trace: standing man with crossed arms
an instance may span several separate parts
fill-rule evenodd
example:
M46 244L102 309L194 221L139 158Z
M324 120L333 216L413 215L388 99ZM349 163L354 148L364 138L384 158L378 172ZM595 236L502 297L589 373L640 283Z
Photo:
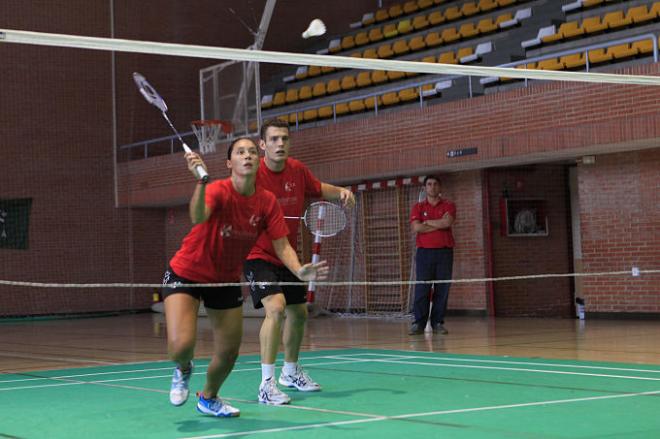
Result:
M308 315L306 300L306 287L302 285L285 286L273 285L258 285L258 282L296 282L297 278L280 260L267 236L262 234L248 256L244 266L245 277L251 284L250 291L255 308L264 307L266 315L260 331L262 378L258 393L259 402L271 405L288 404L291 398L279 389L275 381L275 361L283 328L283 341L285 353L285 362L278 380L281 385L306 392L320 390L320 385L312 380L298 363L300 348ZM306 197L321 197L326 200L340 200L345 207L351 207L356 203L351 190L320 182L302 162L289 157L290 140L288 123L275 119L264 122L261 128L260 148L265 151L257 175L257 186L271 191L276 197L286 217L302 217ZM288 239L293 248L297 249L299 219L287 220L289 231Z
M456 218L456 208L453 202L442 198L439 178L435 176L427 176L423 181L427 199L414 205L412 210L410 219L412 231L416 234L416 281L443 280L448 280L452 278L454 240L451 228ZM429 318L430 294L430 284L416 284L413 308L414 318L409 334L414 335L423 333ZM449 283L435 283L430 317L433 333L449 334L443 325L448 301Z

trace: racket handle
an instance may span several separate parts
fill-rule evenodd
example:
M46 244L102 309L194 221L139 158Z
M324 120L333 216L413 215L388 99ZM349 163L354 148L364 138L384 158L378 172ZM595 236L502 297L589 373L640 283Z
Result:
M307 294L306 299L307 303L314 303L315 298L314 297L314 291L308 291Z
M209 178L208 174L204 168L200 165L195 168L195 170L199 178L199 180L205 183L208 182L208 178ZM183 147L185 153L189 153L193 151L190 149L186 143L182 143L182 147Z

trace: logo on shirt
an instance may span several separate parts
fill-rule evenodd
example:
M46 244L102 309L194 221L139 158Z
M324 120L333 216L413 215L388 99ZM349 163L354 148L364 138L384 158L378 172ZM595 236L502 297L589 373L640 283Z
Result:
M284 190L287 192L291 192L295 189L296 185L295 182L286 182L284 185Z
M257 284L255 280L255 275L253 271L251 271L247 273L246 278L250 285L250 288L252 292L256 292L257 287L261 289L261 290L265 290L265 285L261 284Z
M428 217L428 212L424 211L423 210L422 214L424 217Z
M254 214L250 217L249 222L249 224L253 227L257 227L262 218L262 217L259 216Z
M220 233L223 238L227 238L231 237L232 233L232 225L222 225L222 227L220 231Z

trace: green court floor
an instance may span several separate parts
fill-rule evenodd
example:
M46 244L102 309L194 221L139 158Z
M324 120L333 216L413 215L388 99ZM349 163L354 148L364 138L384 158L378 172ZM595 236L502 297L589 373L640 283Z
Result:
M132 364L0 375L0 438L215 438L241 436L269 437L370 438L440 437L449 438L660 438L660 366L457 355L419 352L356 349L308 352L303 354L302 363L313 378L323 385L322 392L304 393L286 390L294 398L289 406L263 406L255 401L261 372L257 356L241 357L220 395L241 409L241 418L218 419L197 414L192 396L186 405L177 408L168 404L168 392L172 366L167 362ZM202 388L207 361L198 359L191 387L192 392Z

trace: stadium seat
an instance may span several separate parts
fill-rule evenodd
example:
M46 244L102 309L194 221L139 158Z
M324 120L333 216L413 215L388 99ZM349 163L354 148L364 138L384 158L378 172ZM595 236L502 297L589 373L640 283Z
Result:
M375 23L375 18L373 13L365 13L363 16L361 21L363 26L365 27L370 26L370 25Z
M413 30L412 24L410 19L405 19L398 22L397 27L398 34L406 34L412 32Z
M306 78L307 78L307 73L308 67L306 66L301 66L299 67L298 67L295 74L295 78L298 80L302 80Z
M418 0L417 3L419 9L426 9L431 7L432 5L433 7L433 1L431 0Z
M428 22L432 25L430 26L435 26L442 23L446 20L445 17L441 11L435 11L428 15Z
M362 58L371 59L377 59L378 57L378 55L376 49L372 48L368 48L370 49L366 49L362 54Z
M437 46L442 44L443 42L442 38L439 34L438 32L429 32L425 37L425 42L426 44L429 48Z
M410 49L406 40L397 40L392 46L392 50L396 56L402 55L407 53L411 50Z
M353 89L356 88L356 85L354 76L350 75L345 75L347 76L342 77L340 84L342 91L348 91Z
M500 15L496 18L495 23L499 28L500 24L504 23L513 19L513 15L510 13L506 13Z
M273 103L273 96L271 95L263 95L261 101L261 108L263 109L267 109L272 107Z
M321 73L324 74L332 73L332 72L336 71L336 68L332 66L321 66Z
M582 3L582 7L585 8L589 8L597 6L603 3L605 1L603 0L583 0Z
M361 112L365 110L365 106L363 101L361 100L354 100L349 102L348 107L349 105L349 111L352 113L356 113Z
M412 0L407 2L403 5L403 10L404 14L411 14L415 12L419 9L419 7L416 1Z
M419 92L417 87L413 87L415 88L410 88L399 91L398 96L401 102L407 102L419 99Z
M356 35L354 39L357 46L365 45L370 43L370 40L367 32L361 32Z
M459 29L459 34L460 34L462 38L470 38L478 35L479 34L479 30L475 27L474 23L468 23L461 25Z
M377 11L376 12L375 17L375 21L378 22L380 22L388 20L390 17L386 9L381 9Z
M356 83L357 87L366 87L371 85L372 83L371 79L371 75L369 71L365 71L358 73L358 74L356 78Z
M425 57L420 61L424 62L429 63L436 63L436 56L434 55L430 55Z
M384 37L381 31L380 27L376 28L374 28L370 30L368 34L369 40L371 42L377 42L383 39Z
M577 20L561 24L560 28L560 32L564 38L568 39L580 36L584 34L584 29L579 24Z
M326 84L323 82L317 82L319 83L315 83L312 89L312 96L314 97L318 97L325 96L327 92L326 91ZM301 92L302 94L302 90L301 88Z
M580 68L586 64L584 53L580 52L581 53L577 53L568 55L560 57L560 63L564 65L565 68L570 69Z
M478 6L479 4L479 8L482 12L486 12L497 8L498 6L497 1L495 0L480 0Z
M445 19L448 21L452 21L457 20L462 17L462 10L455 6L454 6L447 8L444 12Z
M473 55L474 51L472 47L463 47L465 48L460 48L457 52L456 57L460 63L466 63L472 61L470 60L464 59L472 56L470 55Z
M286 92L285 98L285 102L288 104L294 103L298 101L299 100L298 93L298 89L288 89Z
M382 102L383 106L388 106L398 104L400 101L399 97L397 92L388 92L390 93L385 93L382 97Z
M451 27L443 30L441 36L443 42L447 44L460 39L462 37L461 36L457 31L455 27Z
M594 49L589 51L588 55L588 59L590 64L596 64L606 62L612 60L612 55L606 52L606 50L601 48L602 49Z
M379 58L383 59L391 57L394 53L392 50L391 46L388 44L384 44L380 46L379 45L377 53Z
M318 116L323 119L328 118L333 116L333 111L332 106L323 106L318 109Z
M649 11L646 5L640 5L642 6L633 7L628 10L626 15L626 19L630 19L634 24L644 23L655 19L657 14Z
M631 57L637 55L637 48L632 48L630 44L626 43L625 44L621 44L613 46L607 47L607 52L615 59L621 59Z
M371 72L371 80L373 84L380 84L388 81L387 73L381 70L375 70Z
M429 98L435 96L437 96L438 92L436 89L435 84L426 84L422 86L422 94L425 98Z
M464 17L469 17L476 14L480 12L479 6L473 2L469 2L462 5L461 12Z
M424 49L426 46L426 44L423 37L421 36L416 36L418 37L414 37L409 41L408 45L411 51L418 51Z
M420 30L424 29L429 26L429 21L428 21L426 16L424 15L420 15L413 18L412 25L415 31L416 30Z
M402 15L403 15L403 10L400 4L395 4L389 8L388 12L390 19L396 18Z
M328 48L329 53L336 53L342 50L341 45L341 39L334 39L330 41Z
M607 29L607 24L602 24L600 16L596 16L590 17L584 19L582 23L582 27L587 34L591 34L601 32Z
M631 49L635 50L638 55L643 55L654 52L653 51L653 44L651 40L649 39L645 39L647 40L642 40L634 42L631 45Z
M660 1L655 1L649 12L656 18L660 18Z
M307 75L308 77L312 77L319 76L321 73L321 68L318 66L309 66L307 71Z
M607 25L609 29L615 29L627 26L632 23L632 19L628 18L624 16L623 11L616 11L605 14L603 19L603 23Z
M561 70L564 68L563 63L559 62L557 58L551 58L549 59L545 59L538 62L537 67L538 69L545 70Z
M381 96L375 96L373 97L369 97L364 99L364 104L366 109L370 110L375 108L377 103L378 107L380 107L383 105Z
M484 34L492 32L497 30L498 26L493 22L492 18L486 18L479 21L477 27L479 33Z
M326 86L326 90L327 94L332 94L337 93L341 91L341 87L340 82L338 79L331 79L327 84Z
M318 117L318 110L316 109L308 109L310 110L305 110L303 113L303 119L305 122L310 121L316 120Z
M500 8L502 8L513 4L517 1L515 0L497 0L497 2Z
M298 93L298 96L299 100L306 100L312 98L313 94L312 87L308 85L306 85L301 87ZM325 88L324 83L321 82L316 84L322 84L323 86L324 93L322 94L325 94Z
M355 47L355 41L353 36L351 35L347 35L349 36L344 36L341 41L341 49L343 50L347 50L352 48Z
M349 112L349 108L347 103L337 103L335 106L335 112L337 115L341 115L345 114Z
M384 38L392 38L397 36L398 35L398 31L395 24L388 24L383 27L383 31Z
M387 71L387 75L389 80L392 81L394 81L402 79L406 76L405 73L406 72L396 71Z
M291 113L288 120L289 124L293 125L298 124L304 122L304 113L302 112L298 112L296 113Z
M273 106L278 106L282 105L286 103L286 93L283 91L279 91L274 94L273 101Z
M438 61L436 62L443 64L456 64L457 60L453 51L449 51L443 53L438 56Z

